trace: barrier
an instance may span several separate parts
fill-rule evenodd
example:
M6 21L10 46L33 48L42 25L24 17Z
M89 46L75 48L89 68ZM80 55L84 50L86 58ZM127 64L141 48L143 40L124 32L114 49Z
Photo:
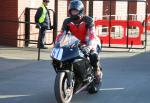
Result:
M98 34L99 37L103 45L104 44L112 44L127 45L143 45L143 43L142 39L141 39L144 32L144 27L143 27L141 22L140 21L124 20L110 20L112 21L106 20L95 20L95 26L96 30L100 25L101 27L104 26L108 28L108 31L112 31L113 26L121 26L123 29L122 37L118 38L115 38L110 35L112 35L111 32L109 32L105 35ZM137 36L134 36L130 37L128 33L128 28L131 27L135 27L139 29L139 32Z

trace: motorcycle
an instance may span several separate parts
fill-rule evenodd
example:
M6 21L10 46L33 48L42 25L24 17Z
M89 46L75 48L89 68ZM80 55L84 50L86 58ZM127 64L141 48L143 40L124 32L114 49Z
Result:
M58 103L69 103L71 100L74 94L76 94L82 91L87 90L90 94L94 89L94 81L95 79L94 72L95 74L94 69L91 64L88 56L89 54L84 52L83 49L82 51L83 46L79 46L80 42L76 37L70 34L66 34L68 35L64 35L59 43L56 43L56 44L52 50L51 54L52 60L52 64L56 73L57 73L55 80L54 90L55 92L55 96Z

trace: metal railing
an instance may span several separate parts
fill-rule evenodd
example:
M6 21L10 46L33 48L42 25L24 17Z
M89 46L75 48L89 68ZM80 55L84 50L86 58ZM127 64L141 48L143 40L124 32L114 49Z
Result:
M25 31L23 35L24 37L24 39L15 38L9 37L3 36L5 37L0 37L4 40L9 40L20 41L24 41L24 43L25 45L23 46L28 47L30 43L31 44L38 44L38 40L36 38L35 40L30 38L30 37L32 34L30 28L31 25L35 25L36 23L33 21L31 21L31 10L37 10L37 8L26 8L25 11L25 21L21 21L17 20L19 21L11 20L0 20L1 23L11 23L20 24L20 23L25 25ZM51 12L52 12L53 17L50 19L53 19L53 21L52 25L53 23L52 27L53 25L52 32L52 41L49 43L44 44L46 45L52 45L54 43L56 35L57 35L57 26L56 22L57 18L56 17L56 12L55 14L54 10L50 9L47 9ZM37 59L40 60L40 51L41 51L39 47L38 50L38 55ZM38 34L40 33L36 33L34 34ZM33 17L32 18L34 21Z

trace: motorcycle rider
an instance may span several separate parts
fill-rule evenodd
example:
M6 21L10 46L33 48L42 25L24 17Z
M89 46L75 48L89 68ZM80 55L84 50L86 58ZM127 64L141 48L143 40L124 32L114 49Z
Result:
M88 16L84 16L83 14L84 10L84 6L82 2L79 0L73 0L72 2L71 0L68 10L69 14L69 18L67 18L64 20L60 34L56 37L56 42L60 41L61 37L64 33L64 31L69 32L79 39L81 42L81 43L86 45L83 49L84 52L90 52L89 58L90 58L91 65L94 67L95 71L95 75L96 79L95 80L94 91L97 92L98 92L101 84L102 76L102 69L100 65L100 60L98 56L98 55L100 51L101 46L99 38L95 35L94 26L94 24L92 18Z

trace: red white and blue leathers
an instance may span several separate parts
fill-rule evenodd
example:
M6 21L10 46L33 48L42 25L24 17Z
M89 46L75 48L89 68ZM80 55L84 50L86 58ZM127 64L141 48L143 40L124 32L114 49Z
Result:
M68 18L64 20L60 34L56 37L56 43L59 40L62 35L63 35L64 31L69 32L79 39L81 42L82 43L86 44L89 48L95 51L98 47L100 50L101 46L100 41L98 37L95 34L95 30L93 20L91 17L87 16L83 16L81 19L77 20L73 20L70 18Z
M88 16L84 16L78 20L73 20L70 18L65 19L63 23L62 30L61 28L61 32L56 38L56 42L59 42L63 36L67 32L69 32L79 39L81 42L82 43L86 44L90 50L91 51L89 56L91 65L94 67L95 71L99 70L98 69L98 67L101 71L102 69L102 68L100 64L99 51L100 53L101 46L99 38L95 35L94 26L94 24L92 18ZM100 86L100 80L98 78L101 78L98 76L97 78L96 74L95 75L97 79L95 79L95 84L96 88L99 88Z

